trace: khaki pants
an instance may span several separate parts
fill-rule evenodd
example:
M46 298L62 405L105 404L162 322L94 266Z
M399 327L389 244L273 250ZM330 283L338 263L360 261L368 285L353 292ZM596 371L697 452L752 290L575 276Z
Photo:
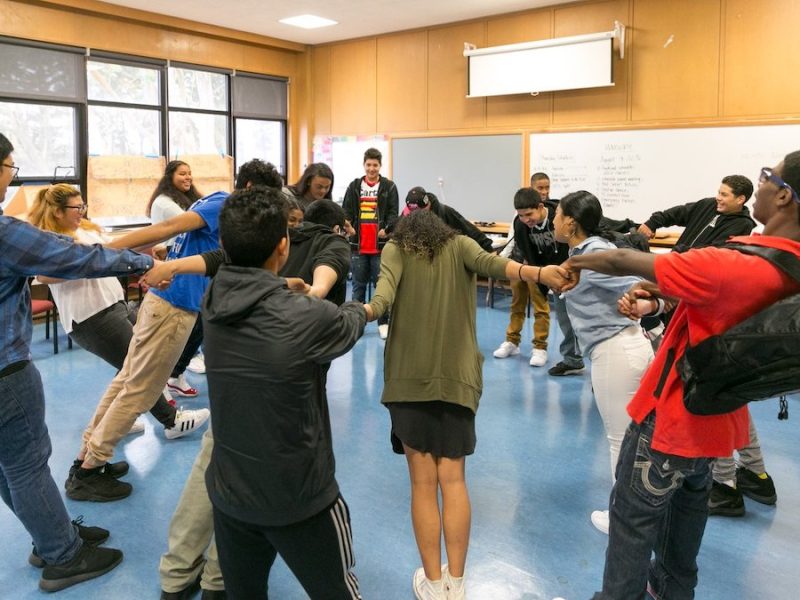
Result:
M125 436L138 416L152 408L162 391L172 370L183 350L197 317L197 313L177 308L154 294L148 293L141 305L126 358L122 368L114 378L100 401L92 418L83 435L83 445L82 452L86 452L85 461L93 466L99 466L109 462L120 439Z
M195 460L170 523L168 533L168 551L161 556L159 571L162 590L169 593L178 593L194 582L202 571L201 588L213 591L224 590L224 583L220 569L214 537L212 504L208 496L205 481L205 472L209 464L213 447L213 438L210 427L203 436L201 448Z
M534 329L533 348L547 350L547 342L550 326L550 312L547 298L536 284L522 281L511 282L512 298L510 313L510 322L506 334L506 340L517 345L521 342L521 331L524 324L526 311L529 297L532 303L534 318Z

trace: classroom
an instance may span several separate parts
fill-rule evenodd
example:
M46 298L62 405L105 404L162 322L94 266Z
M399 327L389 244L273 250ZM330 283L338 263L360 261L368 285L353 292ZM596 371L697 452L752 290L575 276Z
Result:
M558 199L584 188L598 197L607 218L645 223L653 213L716 195L725 176L747 176L757 191L765 181L787 184L771 171L800 141L798 56L784 40L800 22L800 4L791 0L607 0L447 3L435 7L423 2L273 3L261 13L258 2L199 3L79 0L0 0L0 131L14 143L17 172L0 203L5 215L25 219L39 191L61 182L81 189L90 219L119 234L140 230L151 193L170 160L189 162L199 191L232 193L240 167L256 156L273 164L286 185L299 182L308 164L327 163L335 175L329 196L340 205L352 180L364 176L365 149L381 150L380 174L396 183L400 204L419 185L491 236L495 251L505 246L517 190L531 185L534 172L549 174L550 197ZM465 466L472 513L465 576L468 599L589 599L602 588L608 536L593 526L593 513L610 507L609 445L588 368L565 378L550 375L565 339L553 309L560 295L550 293L544 369L530 363L536 306L532 297L515 354L499 361L495 350L505 337L513 301L509 283L481 278L476 297L475 340L482 356L483 396L475 420L478 444ZM153 417L143 416L144 432L121 439L113 458L130 464L131 497L117 502L79 502L65 497L63 488L80 436L117 369L68 339L59 323L34 322L31 357L42 378L52 453L48 464L70 517L111 530L108 546L123 550L124 561L109 574L58 592L62 598L155 598L162 590L158 560L167 549L169 525L201 445L202 430L170 440ZM415 597L412 579L421 562L414 533L407 461L392 452L390 414L380 402L384 386L385 334L371 321L352 350L333 361L326 380L337 481L351 513L355 568L363 598L392 600ZM794 421L778 420L778 399L750 404L767 471L776 484L777 504L746 499L742 517L710 515L697 559L699 573L694 598L790 599L800 586L798 504L800 469L791 460ZM493 93L471 92L472 50L604 33L609 44L611 82L590 87ZM32 538L7 507L0 510L0 598L38 598L41 571L28 564ZM296 34L247 26L249 20L280 18L305 11L340 20L346 37L331 27ZM269 597L290 600L310 597L279 556L269 576ZM201 411L210 407L207 375L187 370L185 378L198 395L176 398L179 411ZM654 252L667 253L682 229L665 226L651 242ZM52 59L55 70L38 73L24 67ZM504 86L516 73L503 71L494 84ZM797 407L797 394L787 396L790 416ZM34 284L34 297L46 297L46 286ZM142 300L138 288L130 287L130 300ZM754 198L744 204L753 217Z

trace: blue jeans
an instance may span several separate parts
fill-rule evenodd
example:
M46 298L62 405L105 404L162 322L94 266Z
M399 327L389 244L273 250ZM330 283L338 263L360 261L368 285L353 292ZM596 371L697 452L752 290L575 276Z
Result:
M366 290L369 283L373 283L373 290L377 283L380 272L381 259L380 254L371 255L365 254L354 254L352 258L352 265L351 267L353 276L352 287L352 299L362 303L366 301ZM378 321L379 324L383 324L388 323L388 315L384 315Z
M0 496L31 535L38 554L47 564L62 564L72 559L81 548L81 541L77 534L77 529L71 522L58 489L50 473L48 462L51 452L51 443L45 421L44 391L39 373L32 363L28 363L23 369L0 379Z
M610 497L610 525L602 592L596 593L593 600L637 600L650 597L660 600L686 600L694 598L698 570L696 561L708 516L707 504L711 486L710 458L686 458L662 453L650 448L656 419L654 411L641 424L631 423L623 441L616 473L617 478Z
M567 312L565 299L561 298L559 294L554 294L554 300L553 302L559 327L563 335L563 339L559 347L560 354L562 355L562 361L568 366L574 368L584 368L584 363L583 358L579 348L578 341L573 329Z

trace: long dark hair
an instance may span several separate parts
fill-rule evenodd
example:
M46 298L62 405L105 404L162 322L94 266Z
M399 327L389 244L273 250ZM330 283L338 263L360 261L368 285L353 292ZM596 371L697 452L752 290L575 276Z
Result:
M417 210L399 220L393 234L393 240L403 251L432 261L445 245L458 234L458 233L446 225L438 216L427 210Z
M311 163L306 169L298 181L291 186L289 186L291 191L296 195L301 198L305 197L306 192L307 192L314 177L320 177L330 179L331 185L327 193L323 198L331 199L334 182L334 175L330 167L324 163Z
M603 218L602 206L596 196L585 190L575 192L569 193L560 200L559 205L563 215L573 218L588 237L595 236L600 236L610 241L614 241L614 236L607 230L600 225Z
M166 167L165 172L155 189L149 200L146 210L146 216L151 216L152 205L155 199L161 195L166 195L185 211L197 200L203 196L193 184L189 190L185 193L175 187L173 181L173 177L176 171L182 166L190 166L186 163L178 160L173 160L168 163Z

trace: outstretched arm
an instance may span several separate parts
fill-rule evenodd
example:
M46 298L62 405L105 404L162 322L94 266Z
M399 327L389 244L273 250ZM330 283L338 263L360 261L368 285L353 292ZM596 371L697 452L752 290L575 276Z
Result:
M189 210L167 220L140 229L118 238L107 244L108 247L119 249L130 248L134 249L148 247L176 236L182 233L202 228L206 223L199 213Z
M610 275L636 275L651 281L655 281L655 263L656 255L630 249L617 249L600 252L594 252L573 256L561 265L569 272L570 285L563 289L571 289L577 282L581 269L587 269Z

